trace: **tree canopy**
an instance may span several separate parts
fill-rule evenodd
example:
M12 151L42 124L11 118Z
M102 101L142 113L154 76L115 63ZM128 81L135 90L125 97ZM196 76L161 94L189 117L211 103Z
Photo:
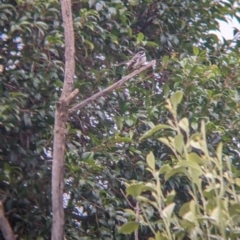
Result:
M206 142L210 156L215 156L217 146L221 141L223 156L229 156L233 169L226 167L237 178L239 174L239 93L240 67L239 42L221 41L211 32L219 30L218 20L226 21L228 17L235 17L240 21L239 13L240 7L238 1L141 0L89 1L73 0L72 5L75 39L75 62L76 66L74 87L80 90L72 106L113 84L129 73L125 66L116 64L127 59L140 50L145 50L148 61L156 59L156 66L141 73L130 80L122 87L92 102L79 111L72 112L68 120L65 146L66 150L65 159L64 187L65 235L67 239L136 239L133 234L125 235L126 231L118 232L122 225L133 219L123 209L136 207L136 196L126 187L134 181L146 184L153 177L147 169L146 157L151 152L157 169L166 164L174 168L178 158L165 142L157 140L161 138L170 139L176 133L158 125L176 121L187 117L189 136L199 131L203 119L205 123ZM8 220L15 234L21 239L49 239L51 228L51 174L54 116L56 102L61 93L64 76L64 36L59 2L54 0L35 1L19 0L0 0L0 94L0 135L2 140L0 144L0 193ZM189 192L190 178L181 175L182 171L177 171L168 178L160 176L162 192L165 196L174 189L174 210L177 215L180 208L193 199ZM174 96L174 92L182 92L182 99L171 113L166 106L166 100ZM153 236L149 227L139 221L139 239L148 239ZM157 221L158 216L152 207L146 206L148 221ZM234 185L234 194L228 192L228 198L239 196L239 180L228 181ZM192 227L188 226L176 239L190 239L192 235L187 231ZM228 228L239 228L239 221L236 216L236 225L224 226ZM195 148L193 152L202 157L202 149ZM183 137L181 146L187 143L186 134L182 133ZM238 238L240 234L235 231L231 239Z

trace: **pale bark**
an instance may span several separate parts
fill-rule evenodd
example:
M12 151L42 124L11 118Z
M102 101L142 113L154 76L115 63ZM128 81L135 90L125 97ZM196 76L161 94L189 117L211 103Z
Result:
M10 225L6 217L5 216L3 205L1 201L0 202L0 229L2 233L5 240L15 240L15 237Z
M77 92L72 92L73 88L73 84L75 71L75 62L74 57L75 53L73 25L71 5L71 0L61 0L61 5L63 24L64 29L65 47L65 72L64 77L63 90L61 96L56 105L54 131L53 154L52 177L52 216L53 214L52 222L52 233L51 240L64 240L64 220L63 197L63 191L64 185L63 181L64 177L64 158L65 148L66 128L66 124L68 117L68 110L70 101L74 97Z

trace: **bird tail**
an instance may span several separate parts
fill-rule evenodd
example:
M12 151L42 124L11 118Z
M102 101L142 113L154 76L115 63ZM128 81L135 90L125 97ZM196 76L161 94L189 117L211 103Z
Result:
M120 66L128 63L130 61L125 61L118 63L114 64L114 66Z

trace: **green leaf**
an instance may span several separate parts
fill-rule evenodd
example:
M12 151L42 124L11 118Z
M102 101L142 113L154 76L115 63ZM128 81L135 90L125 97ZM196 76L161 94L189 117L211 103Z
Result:
M130 185L131 186L127 187L126 192L127 196L129 195L133 195L131 196L136 197L140 195L144 187L144 184L138 183L140 184L136 184Z
M184 145L184 141L183 136L182 134L178 134L174 139L174 141L175 149L176 149L178 153L182 154Z
M189 152L187 159L192 162L194 162L200 165L204 165L209 163L209 161L206 157L205 159L204 156L200 157L197 153L193 152L191 152L190 154Z
M189 131L189 122L187 118L182 118L179 122L179 126L180 126L182 130L184 130L187 135L188 135Z
M84 43L89 46L92 51L94 48L94 44L91 42L85 39L84 38Z
M240 178L235 178L234 181L235 184L240 187Z
M222 218L223 216L224 215L220 212L222 212L220 208L221 207L215 207L211 213L210 216L213 220L215 220L217 224L221 223L219 222L225 219ZM221 219L220 217L221 216Z
M147 47L155 49L158 47L158 44L152 41L142 41L142 44Z
M202 135L200 133L196 133L192 135L190 139L190 145L193 147L198 149L202 149L202 143L201 145L202 138L201 140Z
M138 229L139 225L139 223L137 222L132 221L127 223L126 223L119 228L118 233L129 234L133 233L134 231Z
M144 38L144 34L141 32L139 32L137 36L137 44L141 43Z
M168 129L173 129L171 126L163 124L159 124L157 125L148 131L143 134L140 138L140 141L151 136L155 133L159 131L159 130Z
M151 170L155 171L155 158L152 152L150 152L147 156L147 160L146 158L147 162L147 163Z
M190 202L186 202L188 203L184 203L181 207L179 211L179 215L182 217L183 216L188 212L189 212L190 208Z
M164 96L167 97L169 96L170 90L169 86L166 84L164 86L164 90L163 88L164 92Z
M135 218L136 214L133 210L129 209L124 209L124 211L130 215L134 216Z
M170 219L171 216L175 206L175 203L172 203L170 204L163 209L162 212L162 216L165 218Z
M180 173L186 174L186 168L182 166L175 166L175 167L165 174L164 178L165 180L166 181L172 177L173 176Z
M129 138L132 139L134 135L134 133L131 129L129 132Z
M164 55L162 59L162 64L163 66L167 65L167 64L169 60L169 56L165 55Z
M194 128L192 129L196 131L198 128L198 123L196 122L191 122L191 127Z
M199 49L197 47L193 46L193 52L195 56L198 56L199 54Z
M174 110L176 109L178 104L181 102L183 95L184 94L180 91L175 92L171 97L170 100L173 106Z
M155 207L157 210L158 207L155 201L148 200L150 199L142 196L137 196L136 199L138 202L148 203Z
M128 0L128 3L132 6L137 6L139 4L139 0Z
M165 238L161 235L160 231L157 231L155 234L155 240L166 240L166 238Z
M84 152L82 155L82 159L87 160L92 159L94 155L94 152Z
M125 120L125 121L128 126L132 126L134 123L133 119L129 118Z
M220 161L222 161L222 149L223 145L222 142L220 142L217 147L216 153L219 160Z
M173 139L171 137L167 138L161 138L163 137L159 138L158 137L158 141L162 142L164 144L174 151L173 143Z
M173 190L167 194L165 201L166 204L170 204L170 203L174 202L174 198L176 197L176 192L177 191Z
M121 117L116 116L115 118L114 116L116 123L116 124L119 130L122 130L123 126L123 122Z
M197 170L199 173L199 174L203 174L201 167L196 163L195 162L185 161L179 161L177 164L177 166L182 166Z
M233 205L229 207L229 212L230 216L239 215L240 213L240 203L234 203Z
M159 174L162 174L170 171L173 169L168 165L166 164L162 166L161 167L159 171Z

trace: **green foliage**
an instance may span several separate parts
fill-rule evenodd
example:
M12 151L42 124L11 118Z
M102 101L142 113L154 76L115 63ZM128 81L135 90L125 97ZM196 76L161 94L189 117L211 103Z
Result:
M59 11L53 7L58 7L57 3L44 1L46 3L29 2L1 1L0 13L1 17L0 24L1 46L0 59L3 66L3 71L0 75L0 136L1 140L0 147L0 178L1 198L6 198L5 209L15 233L20 235L21 239L35 239L39 236L49 236L51 227L51 201L50 197L51 163L44 155L44 148L48 149L52 144L52 136L54 117L53 109L59 92L56 87L62 85L61 79L63 74L63 64L56 47L61 45L62 37L58 21ZM48 8L50 3L53 8Z
M126 214L123 210L134 200L125 198L123 194L125 187L123 183L134 179L141 182L138 191L142 191L142 186L152 176L145 169L145 156L151 150L155 158L156 169L166 163L164 168L168 173L163 191L175 190L176 194L167 195L178 200L176 207L180 206L191 197L184 190L189 183L188 179L178 176L173 172L185 168L172 169L170 157L175 153L180 154L184 148L183 140L180 134L173 136L173 128L166 120L169 114L163 106L164 100L177 91L182 92L182 102L178 107L178 115L181 120L181 129L190 129L189 136L198 129L198 124L203 118L206 123L206 136L209 151L213 154L217 143L222 140L224 154L231 155L231 162L237 167L239 157L237 144L239 140L239 54L237 48L230 47L229 43L219 44L214 34L209 34L209 30L218 30L216 19L225 19L229 16L235 16L240 7L232 8L235 1L231 1L219 3L211 1L154 1L150 0L134 1L83 1L72 1L74 24L76 55L76 72L75 87L81 90L76 102L83 100L113 83L128 72L123 66L116 67L114 64L130 58L131 54L145 48L148 59L157 59L156 67L153 71L143 73L128 82L124 87L90 104L80 111L70 116L67 128L65 172L65 192L67 200L65 208L66 224L65 231L67 239L133 239L132 235L118 234L118 228L129 220L136 221L130 210ZM59 2L54 0L37 1L13 0L0 0L0 139L0 180L1 198L6 196L5 207L8 218L16 234L22 239L49 238L51 226L51 194L50 190L51 166L51 153L55 103L61 91L64 65L64 41ZM148 227L140 224L140 232L142 239L148 239L151 233ZM148 206L146 210L148 216L156 215L153 207ZM170 100L169 104L176 104L181 100L179 96ZM190 154L189 158L199 159L197 154ZM148 161L152 164L153 159L150 155ZM187 114L189 123L184 118ZM172 147L167 149L165 143Z
M138 223L141 225L146 225L151 229L153 236L148 239L187 239L228 239L238 239L240 235L239 230L239 213L240 209L239 200L240 193L239 182L240 171L237 171L231 162L229 156L222 153L223 145L221 141L214 152L208 150L208 145L206 139L206 130L204 121L202 121L199 127L199 131L189 135L190 130L187 118L178 119L176 109L182 96L181 92L176 92L166 102L166 107L171 113L171 117L167 120L172 133L158 140L168 146L172 152L172 157L169 156L172 164L164 164L156 169L156 161L152 151L148 154L146 159L147 165L146 169L151 173L152 178L143 182L134 181L132 184L127 183L126 194L134 197L139 205L140 210L131 213L138 221L133 224L132 222L126 223L118 230L122 233L130 233L135 231ZM186 190L191 197L190 201L186 201L179 209L175 208L177 201L175 190L164 192L164 184L171 178L178 175L188 179L188 189ZM148 208L152 207L156 210L149 213ZM163 178L163 183L159 180ZM152 134L147 135L149 138Z

